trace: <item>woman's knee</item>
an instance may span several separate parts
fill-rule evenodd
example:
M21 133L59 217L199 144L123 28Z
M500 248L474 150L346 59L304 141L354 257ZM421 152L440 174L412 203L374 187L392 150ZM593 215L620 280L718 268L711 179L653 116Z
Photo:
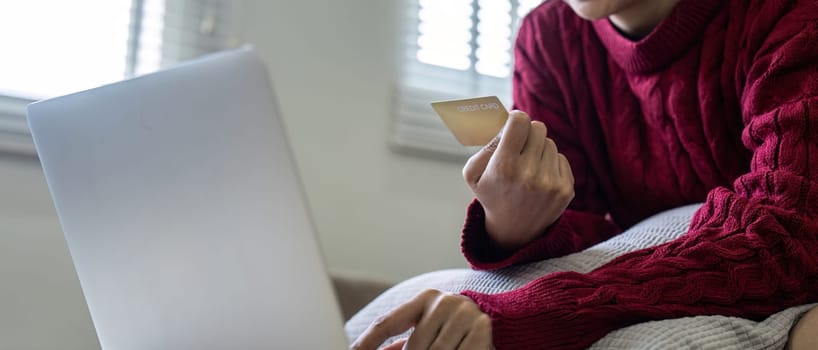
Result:
M792 350L803 350L818 349L818 307L815 307L806 313L792 329L790 333L790 337L787 345L787 349Z

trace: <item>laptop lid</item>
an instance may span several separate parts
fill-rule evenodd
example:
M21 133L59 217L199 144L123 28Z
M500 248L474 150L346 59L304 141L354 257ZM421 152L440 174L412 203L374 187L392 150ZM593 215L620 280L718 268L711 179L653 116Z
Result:
M212 55L168 70L66 96L35 103L28 107L28 122L102 349L346 349L341 316L322 260L301 187L265 67L251 48Z

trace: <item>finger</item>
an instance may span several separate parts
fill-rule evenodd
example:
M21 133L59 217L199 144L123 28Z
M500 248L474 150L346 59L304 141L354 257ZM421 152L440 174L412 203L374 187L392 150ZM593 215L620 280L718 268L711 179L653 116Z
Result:
M544 148L541 160L542 164L541 171L545 173L554 175L558 175L560 171L559 157L556 145L550 138L545 138L544 144Z
M404 338L398 340L391 344L381 349L382 350L399 350L403 349L404 346L408 339Z
M559 167L560 175L570 180L571 185L573 186L575 185L575 181L570 164L566 157L562 153L558 154L559 160Z
M484 329L473 328L466 336L457 348L459 350L487 350L492 349L492 340L490 327L488 330Z
M499 134L490 142L479 151L469 158L463 169L463 176L466 183L473 187L477 183L484 172L490 160L496 149L500 139Z
M464 304L464 307L459 308L447 322L443 326L434 342L430 348L437 349L456 349L468 333L471 325L475 316L475 313L470 311Z
M353 344L351 348L357 350L374 350L386 340L390 337L398 335L404 332L413 326L418 320L422 314L424 309L425 299L423 294L420 294L411 300L397 307L383 316L374 321L359 337Z
M541 122L537 121L532 121L530 127L528 135L522 153L523 158L533 162L537 162L541 159L545 147L546 131L545 125Z
M530 118L526 113L519 111L511 111L502 132L502 138L501 138L497 148L497 153L501 153L505 156L518 156L522 151L529 133L530 123Z
M427 312L422 317L415 328L407 343L407 349L428 349L437 338L445 335L441 334L441 329L445 323L449 321L463 303L462 296L444 296L437 299L436 303L427 308Z

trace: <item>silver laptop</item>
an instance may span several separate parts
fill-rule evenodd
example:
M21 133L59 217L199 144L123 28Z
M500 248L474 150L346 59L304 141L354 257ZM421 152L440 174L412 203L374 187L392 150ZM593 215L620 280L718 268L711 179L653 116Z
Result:
M185 349L341 349L347 347L340 314L326 271L265 67L250 47L207 57L165 71L29 105L28 120L34 140L102 349L128 350Z

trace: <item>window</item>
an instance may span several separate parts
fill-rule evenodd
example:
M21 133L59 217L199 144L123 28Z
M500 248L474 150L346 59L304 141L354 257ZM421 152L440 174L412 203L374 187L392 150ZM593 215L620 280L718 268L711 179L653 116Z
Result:
M0 69L0 93L35 98L57 95L113 81L124 76L125 71L130 3L126 0L107 0L85 1L85 6L71 1L26 0L15 2L5 2L7 9L0 10L0 41L10 55L4 55ZM91 12L86 6L95 8Z
M23 1L0 1L0 44L4 48L0 59L0 150L31 152L30 140L23 116L23 108L30 101L79 91L157 70L161 67L206 53L234 46L240 43L232 26L233 18L240 3L228 0L27 0Z
M509 107L510 97L510 75L513 63L512 50L515 33L521 18L539 4L542 0L407 0L407 20L402 69L396 92L391 144L400 150L420 151L459 158L473 153L474 149L466 149L458 144L429 106L429 101L489 95L498 95Z
M476 74L503 78L508 77L510 69L513 23L530 10L536 1L456 0L447 1L419 0L418 23L417 60L422 63L464 71L472 68Z

